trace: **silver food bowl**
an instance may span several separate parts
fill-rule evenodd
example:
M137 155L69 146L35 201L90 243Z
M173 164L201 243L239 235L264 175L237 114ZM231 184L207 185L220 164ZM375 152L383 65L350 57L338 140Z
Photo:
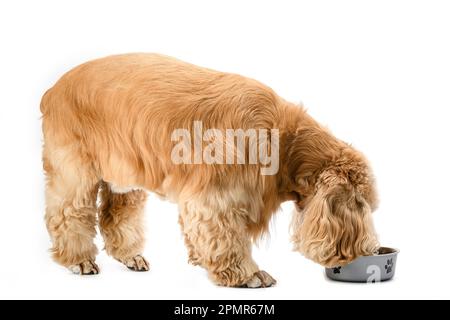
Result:
M331 279L336 281L355 282L361 282L372 283L390 280L394 277L397 257L399 251L396 249L385 247L380 247L377 254L370 256L363 256L356 259L348 265L332 268L326 268L326 276Z

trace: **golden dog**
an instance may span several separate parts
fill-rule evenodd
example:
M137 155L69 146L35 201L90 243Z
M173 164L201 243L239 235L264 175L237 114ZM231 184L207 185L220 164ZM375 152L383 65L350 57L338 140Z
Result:
M135 271L148 271L149 265L142 255L144 244L142 218L147 189L176 202L180 213L179 220L191 262L205 268L214 282L223 286L266 287L276 283L268 273L260 270L251 255L252 242L267 231L269 221L283 201L292 200L297 203L291 227L293 246L307 257L325 266L335 266L345 264L362 255L372 254L379 247L370 216L377 203L373 176L365 157L349 145L336 138L309 116L303 108L283 100L265 85L243 76L210 70L157 54L129 54L108 57L83 64L64 75L44 96L41 103L44 139L43 160L46 177L46 223L53 244L52 253L57 262L79 274L95 274L100 271L95 263L97 250L93 242L96 231L97 217L107 253ZM195 121L200 121L206 129L278 130L279 169L273 174L260 174L263 164L177 163L173 161L174 131L180 128L192 133Z

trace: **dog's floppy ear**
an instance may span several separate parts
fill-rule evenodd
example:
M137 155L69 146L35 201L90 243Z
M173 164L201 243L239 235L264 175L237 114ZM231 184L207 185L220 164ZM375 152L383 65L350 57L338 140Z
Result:
M371 216L371 207L366 200L346 178L332 170L328 170L321 174L316 185L315 192L305 204L304 210L295 214L291 225L295 249L301 252L308 258L324 266L332 267L347 264L359 256L372 254L378 249L378 242L373 228Z

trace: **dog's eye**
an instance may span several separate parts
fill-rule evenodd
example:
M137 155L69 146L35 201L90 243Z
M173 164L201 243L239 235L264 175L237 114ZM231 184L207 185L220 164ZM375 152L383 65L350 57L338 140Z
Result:
M295 195L295 199L296 197L295 201L298 203L303 201L304 199L304 197L299 193L295 191L293 192Z
M301 193L295 192L294 192L296 196L295 204L296 208L298 211L302 211L304 209L305 205L305 197L300 194Z
M296 202L295 205L298 212L302 212L305 208L305 206L306 206L304 202Z

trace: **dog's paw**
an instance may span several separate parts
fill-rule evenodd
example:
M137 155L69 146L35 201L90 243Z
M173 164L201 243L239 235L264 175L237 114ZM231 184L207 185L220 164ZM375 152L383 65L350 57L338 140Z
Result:
M76 265L72 265L68 267L70 271L71 271L75 274L84 275L94 275L99 273L99 268L96 263L90 260L86 260L81 263Z
M247 288L262 288L274 286L276 284L276 280L266 272L264 271L259 271L255 273L254 273L250 280L245 283L242 287Z
M131 270L136 271L142 272L145 271L149 271L149 264L145 258L140 255L136 255L135 257L122 260L120 261Z

